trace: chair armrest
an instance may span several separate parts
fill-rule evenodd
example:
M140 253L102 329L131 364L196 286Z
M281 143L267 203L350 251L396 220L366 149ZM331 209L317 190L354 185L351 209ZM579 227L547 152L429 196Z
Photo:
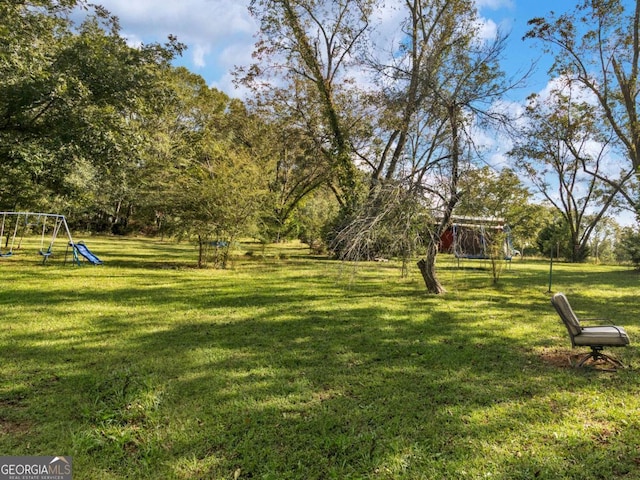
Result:
M623 335L620 329L620 327L613 325L611 326L616 329L620 337L623 337Z
M624 337L624 336L621 330L622 327L617 326L610 323L605 324L593 325L594 326L604 326L609 327L615 329L618 333L620 337ZM594 318L592 319L583 319L586 320L605 320L610 321L607 319L600 319ZM586 326L584 327L588 328L591 326Z

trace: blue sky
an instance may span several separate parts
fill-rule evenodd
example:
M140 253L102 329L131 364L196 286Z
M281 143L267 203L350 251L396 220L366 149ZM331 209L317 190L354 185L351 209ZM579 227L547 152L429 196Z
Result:
M231 74L233 66L250 63L257 25L247 12L248 0L190 0L170 1L148 0L97 0L100 4L120 18L123 34L131 43L164 41L169 34L177 35L179 40L188 45L188 49L177 63L204 77L209 85L221 89L233 97L242 93L234 91ZM505 32L510 32L509 45L506 54L505 69L511 72L527 69L531 62L541 57L539 46L529 39L523 43L521 39L527 29L527 22L531 17L546 16L550 10L563 11L572 7L575 1L559 0L476 0L479 10L489 30L499 27ZM524 91L516 92L521 98L532 92L544 89L547 82L544 65Z

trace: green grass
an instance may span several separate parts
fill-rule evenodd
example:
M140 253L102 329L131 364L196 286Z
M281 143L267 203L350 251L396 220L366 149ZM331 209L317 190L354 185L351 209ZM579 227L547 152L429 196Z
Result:
M309 256L299 244L262 249L259 245L242 245L229 270L195 269L196 250L190 245L144 239L88 238L89 248L107 263L101 267L63 265L64 250L44 267L33 247L0 262L0 455L72 455L75 479L458 479L581 479L640 478L640 381L634 368L613 373L569 368L570 340L548 301L548 263L518 260L505 270L498 286L493 287L485 264L467 261L459 268L446 256L439 260L440 275L449 292L442 297L427 295L416 267L403 279L399 262L346 264ZM632 347L611 352L636 367L640 361L635 342L640 336L639 276L621 266L554 264L553 291L565 291L579 315L610 318L624 325L632 338Z

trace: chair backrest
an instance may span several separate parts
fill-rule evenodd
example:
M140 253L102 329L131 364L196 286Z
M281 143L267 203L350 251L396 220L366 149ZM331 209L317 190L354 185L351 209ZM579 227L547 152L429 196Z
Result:
M551 302L568 330L573 343L573 337L581 333L582 329L578 318L572 309L566 297L563 293L557 293L552 297Z

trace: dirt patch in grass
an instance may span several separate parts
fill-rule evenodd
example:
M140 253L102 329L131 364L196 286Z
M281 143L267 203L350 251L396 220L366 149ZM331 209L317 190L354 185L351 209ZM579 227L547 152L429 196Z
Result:
M572 368L572 364L580 357L580 354L574 354L571 350L563 349L554 349L550 350L544 350L540 353L540 357L543 363L556 367L563 368Z
M539 355L543 363L559 368L572 368L580 362L588 352L575 353L574 351L567 349L549 349L547 350L543 350ZM610 371L615 371L615 368L608 362L600 360L596 362L590 360L585 365L585 367L593 370Z
M0 399L0 436L6 435L11 437L15 437L27 434L33 426L33 423L29 421L12 419L7 417L15 415L1 413L2 410L15 412L23 408L22 404L23 396L21 395L16 395L15 397Z
M24 435L28 433L31 429L32 425L28 422L20 421L14 421L4 418L0 418L0 435L6 435L15 437Z

